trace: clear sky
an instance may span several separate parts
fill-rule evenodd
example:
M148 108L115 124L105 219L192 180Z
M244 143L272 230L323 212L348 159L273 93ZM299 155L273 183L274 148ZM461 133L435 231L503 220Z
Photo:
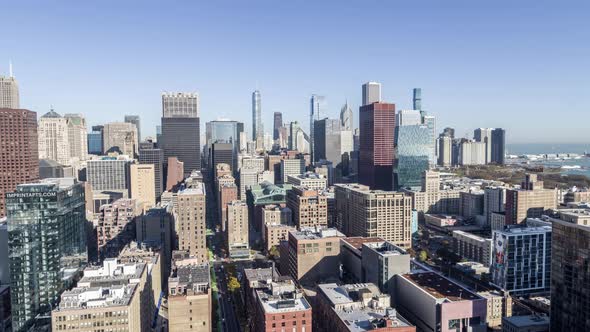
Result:
M437 128L456 127L458 136L471 135L475 127L506 127L508 143L549 142L587 143L590 139L590 1L505 0L360 1L71 1L4 1L0 7L3 29L0 45L0 72L7 73L10 59L20 86L21 106L44 114L52 104L58 113L83 113L90 125L123 119L124 113L141 115L143 135L153 135L161 118L161 91L196 91L200 94L202 123L221 117L243 121L251 129L251 92L258 86L261 92L265 131L272 131L272 112L281 110L285 121L298 120L308 126L309 96L314 93L327 96L330 116L335 117L346 99L354 105L356 126L363 82L373 80L383 83L383 99L402 109L411 108L411 88L422 87L424 109L437 116Z

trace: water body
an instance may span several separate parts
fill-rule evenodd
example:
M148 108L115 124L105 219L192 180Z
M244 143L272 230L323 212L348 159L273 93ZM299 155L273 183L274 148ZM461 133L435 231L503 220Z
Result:
M516 155L531 154L529 155L573 153L581 155L585 153L590 153L590 144L507 144L506 148L507 154ZM584 175L590 179L590 157L582 157L579 159L572 159L560 160L552 159L532 161L529 163L534 164L540 164L545 166L561 168L561 174L571 174Z

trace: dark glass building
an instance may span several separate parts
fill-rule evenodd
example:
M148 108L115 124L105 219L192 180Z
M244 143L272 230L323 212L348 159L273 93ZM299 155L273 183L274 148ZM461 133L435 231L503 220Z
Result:
M273 125L273 140L278 140L280 137L280 129L283 125L282 114L281 112L274 112L274 116L273 121L274 121Z
M14 331L22 331L35 324L36 317L47 315L57 305L61 293L72 285L87 263L86 237L85 196L84 186L73 178L63 178L59 179L47 179L37 183L19 185L14 192L6 194L9 244L9 263L11 279L11 298L13 327Z
M244 124L241 122L225 120L217 120L215 121L211 121L206 124L206 147L207 161L211 166L211 157L209 154L213 143L229 143L232 145L234 164L230 164L232 171L237 171L237 157L240 151L240 147L242 143L240 137L244 130Z
M360 143L359 146L360 151L359 156L359 182L373 189L390 190L392 185L394 146L395 114L395 104L377 102L367 105L361 106L359 114Z
M492 130L491 157L491 162L497 164L505 164L505 130L501 128L496 128Z
M394 190L399 190L404 188L420 190L421 182L422 173L429 169L429 155L432 141L431 139L430 130L427 125L405 125L396 127L396 156L394 164L394 170L393 181Z

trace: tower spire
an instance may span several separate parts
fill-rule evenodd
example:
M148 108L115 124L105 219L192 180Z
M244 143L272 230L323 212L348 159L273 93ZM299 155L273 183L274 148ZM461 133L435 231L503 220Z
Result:
M12 62L13 61L9 60L9 75L12 79L13 75L13 69Z

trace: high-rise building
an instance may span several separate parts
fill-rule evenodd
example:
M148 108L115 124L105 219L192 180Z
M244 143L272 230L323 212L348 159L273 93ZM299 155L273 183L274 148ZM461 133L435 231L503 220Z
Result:
M381 84L376 82L368 82L362 85L362 104L361 106L369 105L376 102L380 103L382 99L381 98Z
M51 159L63 165L70 165L70 144L68 130L67 119L52 110L40 117L38 129L39 143L39 159Z
M149 164L154 165L154 169L155 183L154 183L156 198L159 199L164 189L164 179L163 175L164 169L164 153L162 149L156 148L144 148L140 147L138 160L140 164L149 165Z
M290 232L287 240L280 243L280 257L285 259L285 264L280 264L281 274L290 276L302 285L311 285L315 286L317 283L331 279L338 279L340 262L339 258L340 250L340 239L345 235L332 228L328 229L306 228L297 231Z
M453 146L451 137L443 135L438 138L438 165L443 166L452 166L452 148Z
M589 258L590 227L583 224L561 220L553 220L552 225L551 254L551 331L590 331L590 314L587 309L590 302L590 271L587 267Z
M69 148L70 146L70 154L69 152L71 158L76 158L81 161L86 160L88 153L87 131L86 122L85 118L80 114L65 114L64 117L67 121Z
M104 126L100 125L92 126L92 131L88 134L87 138L88 146L88 153L95 155L101 155L104 153L103 146L103 132Z
M11 109L19 109L19 93L18 84L15 78L12 74L12 70L11 68L9 77L0 76L0 109L4 108Z
M226 232L226 242L230 259L231 258L238 258L236 259L244 258L248 259L250 257L249 236L248 208L246 203L241 201L236 200L228 204L226 210L227 215L226 220L227 224L225 228Z
M486 142L478 142L470 140L461 140L460 147L458 157L459 158L458 163L461 165L484 165L486 162Z
M430 157L433 139L431 136L431 131L428 126L422 123L422 116L419 111L411 110L403 110L398 113L395 129L396 133L395 138L396 151L393 169L393 188L397 190L402 188L417 189L420 185L421 174L430 168Z
M155 207L150 209L135 219L136 221L136 238L138 243L160 248L164 262L171 262L172 250L175 246L174 232L175 228L175 219L173 213L173 204L164 204L161 206Z
M34 182L39 179L39 168L37 114L31 111L22 109L14 109L0 108L0 155L3 155L0 159L0 217L5 216L5 202L4 195L5 193L14 191L19 184Z
M283 127L282 113L280 112L274 112L273 119L273 140L277 141L280 137L280 128Z
M184 163L180 161L175 157L168 157L167 162L166 190L168 191L172 189L176 185L183 181L185 172L184 169Z
M206 145L204 153L205 153L209 164L212 162L210 152L211 148L214 143L222 143L231 144L233 147L234 164L230 164L233 170L237 170L238 166L237 161L240 150L241 142L244 130L244 123L222 119L220 120L211 121L206 123Z
M521 185L521 189L506 189L506 203L505 205L506 217L505 221L507 225L520 224L526 221L526 217L541 217L545 210L554 209L557 207L557 189L544 189L544 185L543 181L537 180L537 174L527 174L525 180Z
M291 150L298 150L296 146L296 139L297 133L301 130L298 122L294 121L289 124L289 142L288 149Z
M474 234L459 230L457 230L452 232L453 244L453 251L457 254L471 261L479 262L488 268L492 264L492 250L493 244L491 238L485 238Z
M175 157L184 164L184 173L188 176L192 171L201 169L201 157L200 126L198 94L194 93L162 93L162 100L163 111L162 116L162 136L158 146L164 150L164 156L166 161L170 157Z
M212 325L212 309L213 311L210 281L209 264L196 262L194 259L189 258L181 260L175 260L171 276L168 283L168 305L169 315L168 319L170 332L187 332L191 331L202 332L208 332L216 329Z
M104 153L113 152L118 152L121 154L130 156L133 159L138 152L139 144L137 133L137 130L134 124L121 122L115 122L111 123L104 124L103 135Z
M436 207L440 200L440 173L436 171L428 170L421 173L421 190L424 194L424 207L425 205L424 213L431 213L432 211L436 211Z
M421 88L414 88L413 91L413 109L421 111L422 109L422 105L421 100L422 102L421 93Z
M500 165L505 163L505 130L501 128L496 128L492 130L492 134L491 138L492 142L491 147L491 162L496 164L500 164Z
M204 183L197 183L191 188L178 192L178 213L177 220L178 246L179 250L185 250L189 252L190 256L196 258L200 264L208 262L208 255L206 243L206 195Z
M134 125L135 125L137 132L137 138L140 143L142 141L141 130L140 119L139 115L125 115L124 118L124 122L133 124Z
M411 248L412 198L402 193L374 190L366 186L357 184L335 184L336 212L336 225L342 232L348 236L379 237L403 248Z
M313 94L310 99L310 125L309 134L310 138L309 139L311 160L315 162L315 128L314 130L315 121L321 119L321 113L326 113L327 109L326 101L324 96L317 95Z
M235 165L237 165L237 156L233 147L232 143L224 143L218 142L212 144L210 152L211 165L211 171L214 172L219 164L226 164L231 166L231 170L235 172Z
M91 184L93 190L98 191L123 191L127 192L129 189L129 169L133 160L125 156L120 156L118 157L102 157L99 159L89 160L87 163L87 182Z
M505 210L504 206L506 201L506 188L502 187L488 187L484 189L484 215L486 218L486 224L490 226L492 218L492 213L504 212Z
M341 125L340 120L324 118L324 119L315 121L314 126L314 162L322 160L327 160L331 162L335 165L339 165L342 161L341 146Z
M136 200L132 199L125 199L121 198L111 204L102 205L98 214L98 223L96 227L97 239L97 245L99 257L103 258L108 257L116 257L126 245L136 238L135 223L135 218L138 213L137 204Z
M307 227L328 227L327 213L328 209L327 202L327 196L321 192L303 187L294 186L291 190L287 192L287 207L293 212L293 222L300 229Z
M352 108L349 106L348 102L346 102L341 109L340 115L341 129L341 130L346 131L353 131L354 129L354 117Z
M474 130L474 141L484 143L485 147L485 163L487 164L491 162L492 153L493 139L492 135L493 129L491 128L478 128Z
M516 226L500 230L493 231L493 244L492 263L490 267L490 272L492 276L492 284L513 295L529 295L533 294L548 295L550 288L551 256L552 231L551 226L529 227Z
M155 166L152 164L132 164L130 167L130 197L136 200L138 204L146 210L154 206L156 202L155 179Z
M305 173L305 159L282 159L280 162L280 175L283 183L288 183L288 175L297 175Z
M359 182L368 186L372 189L380 189L387 190L391 188L392 182L392 166L394 154L395 107L394 104L375 102L375 103L363 106L360 109L359 123L360 131Z
M41 180L41 182L18 185L15 192L6 194L10 254L9 259L11 282L12 321L14 331L26 331L34 322L38 315L43 316L58 304L60 294L71 284L87 263L85 197L84 185L71 178Z
M264 132L262 120L261 99L261 94L259 90L255 90L252 94L252 140L257 143L257 148L261 148L261 144L263 143Z

